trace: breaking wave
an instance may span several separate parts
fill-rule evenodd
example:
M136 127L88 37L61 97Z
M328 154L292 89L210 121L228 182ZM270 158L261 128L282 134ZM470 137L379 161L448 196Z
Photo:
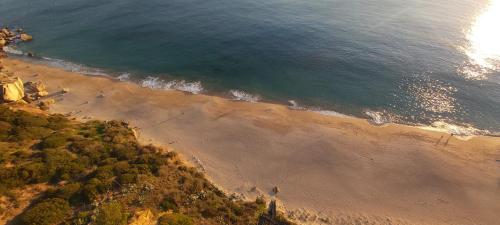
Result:
M257 102L261 99L260 96L256 95L253 95L243 91L237 90L231 90L229 91L232 96L233 101L234 100L252 102Z
M130 79L130 73L124 73L122 74L121 74L117 77L115 78L121 81L129 81Z
M79 73L87 75L100 76L110 76L102 70L101 69L88 67L83 65L70 62L58 59L55 59L46 57L42 57L43 61L44 64L50 66L60 68L67 71Z
M416 124L412 124L397 116L384 111L375 111L367 110L363 113L369 117L369 122L375 125L383 125L389 123L398 123L416 126L423 129L449 133L461 137L468 137L478 135L487 135L500 136L500 133L493 133L487 130L477 129L470 125L458 125L452 124L442 121L437 121L433 122L429 125ZM167 81L163 80L158 77L149 76L138 82L141 86L154 89L171 90L178 90L195 94L199 94L205 91L200 81L190 82L183 80L175 80ZM57 67L67 71L80 73L86 75L111 76L100 69L89 67L75 63L69 62L63 60L44 57L40 58L34 58L36 62L53 67ZM313 107L302 106L294 100L288 100L288 106L290 109L312 111L326 116L347 117L347 115L334 111ZM240 90L233 90L229 91L233 100L252 102L256 102L261 101L261 97L255 94L251 94ZM2 49L11 55L26 56L27 54L12 47L6 46ZM131 81L131 73L122 73L114 78L123 81Z
M197 94L201 93L204 90L202 85L200 81L193 82L189 82L182 80L175 80L169 81L167 82L157 77L148 76L140 82L141 86L153 89L174 90L176 90Z
M306 110L306 108L301 106L294 100L290 100L288 101L289 105L289 108L295 110Z
M24 52L21 51L9 46L4 46L3 49L3 51L9 53L9 54L18 55L24 55Z
M338 117L347 117L347 115L334 111L328 110L314 109L309 110L317 113L318 113L322 115Z
M392 119L390 115L384 112L376 111L372 111L368 110L363 113L366 115L370 118L369 121L371 123L377 125L382 125L393 122L392 121Z

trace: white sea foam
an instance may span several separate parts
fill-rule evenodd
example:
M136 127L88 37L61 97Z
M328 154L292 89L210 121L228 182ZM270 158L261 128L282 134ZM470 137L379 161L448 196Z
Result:
M383 112L377 111L372 111L367 110L367 111L363 112L371 119L368 121L376 125L383 125L392 122L391 117L387 114Z
M200 81L192 82L187 82L183 80L175 80L167 82L164 81L157 77L153 77L149 76L148 77L141 81L141 86L150 88L154 89L173 90L178 90L195 94L199 94L200 93L204 90L202 86Z
M87 75L98 76L108 76L108 74L107 74L100 69L88 67L83 65L66 61L59 59L55 59L46 57L42 57L43 60L42 63L48 65L48 66L57 67L67 71L79 73Z
M21 51L9 46L4 46L3 49L3 51L9 53L9 54L18 55L23 55L25 54Z
M120 75L117 77L118 80L123 81L128 81L130 78L130 73L124 73Z
M340 117L347 117L347 115L334 111L328 110L311 110L313 111L323 115L329 116Z
M288 101L289 105L289 108L295 110L306 110L306 108L301 106L294 100L290 100Z
M149 76L147 77L140 82L142 83L140 83L142 87L145 87L153 89L163 89L163 81L162 81L157 77L153 77Z
M260 100L260 96L256 95L253 95L243 91L237 90L232 90L228 91L232 94L234 100L243 101L253 102L257 102Z

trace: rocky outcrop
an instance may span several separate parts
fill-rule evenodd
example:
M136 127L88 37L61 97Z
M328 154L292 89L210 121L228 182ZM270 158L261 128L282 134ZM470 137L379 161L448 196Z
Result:
M36 100L37 100L42 97L44 97L48 95L48 93L44 84L39 81L37 82L27 82L24 84L25 94L25 100L29 102Z
M2 28L0 31L0 52L4 51L2 49L4 46L13 45L20 41L27 42L33 40L32 36L26 33L21 29L14 30L10 30L7 28Z
M23 99L24 95L24 86L22 80L19 77L8 79L1 81L0 86L0 94L2 98L1 100L5 102L15 102L20 101Z
M20 40L21 40L25 42L31 41L33 38L32 36L24 33L21 33L20 36Z
M145 210L136 212L134 216L130 219L130 221L129 225L155 225L156 223L156 221L153 213L148 209Z
M287 221L278 216L277 211L277 207L275 199L270 201L267 213L260 215L257 225L294 225L294 224Z

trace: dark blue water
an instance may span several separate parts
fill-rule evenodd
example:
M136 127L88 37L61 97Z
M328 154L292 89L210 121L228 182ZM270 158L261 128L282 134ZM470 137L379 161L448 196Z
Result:
M483 69L484 65L474 65L465 51L472 45L467 35L475 20L487 10L492 1L430 0L251 0L148 0L144 1L122 0L51 0L43 1L21 0L0 0L0 24L22 27L36 38L33 42L19 46L20 50L34 52L37 56L59 59L95 68L101 68L112 74L131 73L131 79L139 82L149 76L158 77L165 81L182 80L189 82L200 81L205 93L227 95L229 90L238 90L261 96L263 100L284 103L292 99L303 106L320 108L357 116L366 116L365 112L382 116L387 121L430 124L437 121L500 132L500 71L496 68ZM470 76L470 68L481 72L479 76Z

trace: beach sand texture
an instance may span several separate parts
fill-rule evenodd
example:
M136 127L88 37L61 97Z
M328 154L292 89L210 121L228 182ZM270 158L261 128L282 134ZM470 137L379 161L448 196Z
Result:
M279 187L278 199L293 213L302 208L315 211L334 222L348 224L464 224L498 224L500 220L500 138L484 136L463 140L448 134L404 125L373 126L365 120L351 117L334 117L306 111L292 110L282 105L234 101L212 96L187 94L177 91L151 90L129 82L122 82L104 77L91 77L14 59L2 59L7 69L26 81L43 80L56 102L49 111L59 113L71 113L79 119L118 119L127 121L138 128L139 138L145 143L153 143L177 150L188 160L205 169L210 178L227 191L241 193L248 197L254 197L258 194L269 194L274 185ZM62 96L56 93L64 88L69 88L69 92ZM307 220L320 222L311 215Z

